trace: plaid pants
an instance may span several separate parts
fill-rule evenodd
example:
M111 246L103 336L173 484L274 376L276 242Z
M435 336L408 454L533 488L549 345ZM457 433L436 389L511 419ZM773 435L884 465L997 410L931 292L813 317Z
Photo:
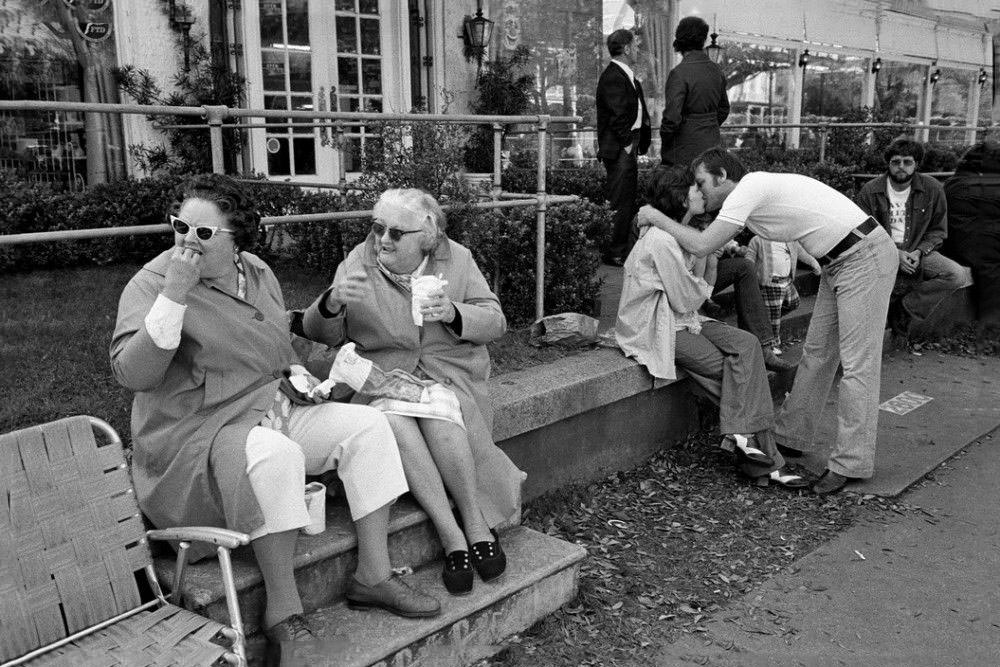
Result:
M775 339L780 341L780 325L782 315L796 309L800 303L800 298L794 284L790 278L782 278L774 277L771 284L761 284L760 289L764 302L767 307Z

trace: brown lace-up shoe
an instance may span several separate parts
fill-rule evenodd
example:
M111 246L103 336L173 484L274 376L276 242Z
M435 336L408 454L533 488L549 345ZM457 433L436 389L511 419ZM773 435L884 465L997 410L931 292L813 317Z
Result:
M307 641L315 639L315 634L306 618L301 614L292 614L264 631L266 636L271 642L277 643L291 641Z
M400 616L411 618L433 617L439 614L441 610L440 603L434 598L410 586L397 575L392 575L387 579L372 586L363 585L352 576L349 582L346 594L348 606L353 609L361 609L380 608Z

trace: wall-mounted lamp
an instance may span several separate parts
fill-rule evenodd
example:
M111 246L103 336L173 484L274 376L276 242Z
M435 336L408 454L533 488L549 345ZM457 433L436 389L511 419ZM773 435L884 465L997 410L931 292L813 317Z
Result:
M178 2L174 0L169 0L169 11L168 16L171 27L178 29L182 32L182 46L184 54L184 72L190 71L189 38L190 30L195 21L190 7L183 2Z
M482 16L482 0L477 0L477 9L475 17L465 15L463 28L463 40L465 44L465 56L467 60L476 59L478 68L481 68L482 60L486 53L491 39L494 22Z
M871 67L871 74L877 74L881 70L882 66L882 61L880 57L876 57L872 62Z
M713 30L710 36L710 42L706 48L708 55L712 62L717 64L721 61L722 55L722 49L717 42L719 34Z
M977 79L978 83L981 87L985 85L989 78L985 68L981 68Z
M941 77L941 72L940 68L936 68L929 76L929 82L931 85L935 85Z
M798 62L798 67L805 68L808 64L810 60L810 54L808 48L803 50L799 57Z

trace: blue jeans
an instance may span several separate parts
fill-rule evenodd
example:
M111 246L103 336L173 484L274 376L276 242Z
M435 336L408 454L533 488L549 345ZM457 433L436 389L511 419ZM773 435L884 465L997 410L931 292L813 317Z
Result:
M827 464L829 470L849 477L866 478L873 476L879 401L882 345L886 316L898 266L898 254L892 240L881 227L877 227L842 256L823 269L818 293L792 390L778 414L775 431L778 442L796 449L808 450L814 447L814 438L839 365L844 367L839 386L836 441Z

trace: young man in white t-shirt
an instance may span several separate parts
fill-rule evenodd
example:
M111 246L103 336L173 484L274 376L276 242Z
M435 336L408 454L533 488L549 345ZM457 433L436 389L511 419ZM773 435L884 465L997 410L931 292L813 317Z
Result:
M703 152L693 163L696 183L705 200L706 210L719 210L717 218L703 231L684 226L646 205L639 212L639 225L653 224L674 236L686 251L703 257L721 247L745 226L762 238L774 241L796 241L822 265L820 285L792 391L777 416L775 435L787 456L814 448L820 418L840 364L844 370L839 386L837 436L824 474L811 488L819 495L837 492L852 480L873 477L878 413L883 328L898 264L897 250L886 232L847 197L817 180L797 174L749 173L735 155L718 147Z
M887 165L886 173L866 183L857 195L857 204L887 230L898 250L899 270L890 307L890 324L900 333L905 334L928 319L936 307L957 290L972 284L971 270L937 252L947 235L947 205L943 187L935 178L923 175L918 170L924 154L923 146L912 139L900 138L891 143L884 153Z

